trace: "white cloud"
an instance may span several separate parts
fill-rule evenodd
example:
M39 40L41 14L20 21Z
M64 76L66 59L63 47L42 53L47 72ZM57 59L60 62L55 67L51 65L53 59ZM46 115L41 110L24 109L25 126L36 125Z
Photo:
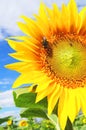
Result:
M5 92L1 92L0 95L0 107L4 108L5 107L10 107L15 106L14 103L13 99L12 90L9 90Z
M4 39L4 35L2 33L0 29L0 39Z
M0 95L0 106L2 109L0 111L0 118L7 117L8 116L12 116L16 118L20 118L19 112L20 114L20 109L16 108L14 102L12 92L12 90L9 90L5 92L1 92Z
M47 4L45 5L51 6L51 5L53 2L58 4L60 7L62 3L66 3L67 4L69 0L0 0L0 27L1 29L5 29L5 31L0 32L1 36L0 34L0 38L3 38L3 34L2 36L3 32L5 35L5 32L10 34L13 35L19 35L21 34L19 29L16 23L16 22L21 20L20 19L19 17L22 15L25 15L31 17L33 16L31 15L38 12L39 5L41 1L45 3ZM86 4L86 0L83 0L83 2L79 0L76 0L79 5L83 5Z
M20 117L19 114L19 110L11 110L13 111L8 111L1 113L0 114L0 118L7 117L7 116L11 116L19 118Z
M12 79L6 78L2 78L4 79L0 79L0 85L5 85L12 84Z
M38 8L39 1L34 2L36 1L26 0L4 0L2 1L0 0L0 27L6 29L6 32L10 33L14 35L16 35L16 33L20 32L19 28L17 26L16 22L21 20L19 20L20 15L24 15L23 14L25 15L32 16L32 14L36 12Z

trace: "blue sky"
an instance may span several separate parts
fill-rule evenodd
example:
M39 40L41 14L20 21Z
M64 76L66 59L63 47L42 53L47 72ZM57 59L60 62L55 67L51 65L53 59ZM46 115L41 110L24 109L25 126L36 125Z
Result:
M19 110L18 108L15 108L12 95L12 89L11 87L13 83L18 76L19 74L17 72L8 70L9 69L4 68L4 64L5 65L9 63L15 62L16 60L8 56L8 53L12 53L13 51L8 45L6 41L4 39L10 36L14 36L23 35L22 33L17 26L16 22L18 21L22 21L20 17L21 15L25 15L29 17L33 17L33 14L38 12L38 10L40 2L44 2L47 6L51 7L51 5L53 2L58 4L58 5L60 8L62 3L66 3L67 4L69 0L4 0L0 0L0 107L4 108L0 111L0 117L7 116L11 114L11 115L15 115L15 112L17 117ZM79 8L79 10L84 6L86 5L86 0L76 0L77 4Z
M5 40L1 40L0 43L0 90L1 92L11 89L12 84L15 78L17 78L18 74L17 72L11 71L7 69L4 67L5 65L16 61L16 60L8 56L8 53L12 53L13 51L8 45L6 41Z

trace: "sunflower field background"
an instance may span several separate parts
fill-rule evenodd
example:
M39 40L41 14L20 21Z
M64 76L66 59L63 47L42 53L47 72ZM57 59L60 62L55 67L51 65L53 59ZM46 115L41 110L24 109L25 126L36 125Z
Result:
M40 40L42 35L44 35L42 41L43 47L40 52L41 55L43 54L43 57L41 56L41 59L45 58L45 53L44 55L45 51L47 55L46 57L51 58L52 56L52 52L51 48L48 44L49 40L52 40L51 43L54 41L54 38L49 39L49 35L47 35L48 24L45 22L46 18L45 11L43 12L44 7L39 5L41 5L41 3L45 5L49 8L52 8L52 4L54 3L59 6L57 8L61 9L63 2L66 6L69 3L71 3L71 7L76 10L75 7L75 2L76 4L79 12L84 6L84 11L82 11L82 14L84 14L82 18L84 18L86 12L85 11L86 1L84 0L50 0L39 0L35 1L25 0L18 0L20 1L14 0L7 0L9 1L4 0L2 1L0 0L0 130L64 130L64 126L66 130L86 130L86 116L82 112L81 110L72 123L68 117L67 122L66 126L65 124L65 118L61 120L61 126L59 125L58 110L57 111L58 106L58 102L54 103L56 99L57 98L50 99L52 100L47 100L46 93L48 93L48 89L44 89L46 90L40 94L42 90L42 86L38 87L37 83L40 82L40 85L45 84L49 84L48 81L47 83L48 79L46 76L38 73L37 72L38 76L44 76L41 78L47 78L47 79L42 82L39 77L38 78L36 82L36 80L37 76L34 76L35 73L31 73L34 69L35 71L36 63L35 61L33 65L29 66L28 71L29 80L33 80L29 77L33 77L35 83L36 83L33 87L31 82L28 83L25 75L24 74L25 78L20 78L19 81L15 82L15 81L18 77L20 74L15 71L23 72L23 68L22 65L26 65L26 69L28 65L26 64L28 58L28 56L24 58L23 55L19 54L17 58L17 55L16 55L14 50L18 50L18 48L21 53L22 48L27 50L28 45L27 43L27 46L21 45L19 46L21 39L26 41L26 43L28 39L24 39L26 35L23 33L21 31L18 27L16 23L18 22L22 22L23 21L20 17L21 15L24 19L24 20L28 21L28 23L30 31L30 37L35 37L35 40L30 41L31 42L36 43L38 39L39 40ZM29 55L29 59L32 60L31 58L35 59L34 57L37 56L32 54L34 51L37 55L38 51L36 52L35 52L35 48L38 49L38 47L38 45L35 46L30 44L30 48L29 46L30 51L32 51ZM34 18L33 14L38 14L38 10L41 17L41 20L38 16L35 16L40 24L39 23L39 27L42 27L42 29L38 28L36 30L36 26L34 22ZM19 62L19 58L22 59L22 56L25 61L25 63L23 64L16 64L13 66L7 64L10 64ZM19 23L20 28L25 31L28 35L27 27L23 24ZM48 12L51 17L53 20L51 21L50 19L50 24L54 29L55 22L53 25L52 21L53 21L55 16L53 18L52 14L52 10L51 12ZM67 113L67 107L63 116L64 117L66 117ZM67 61L65 65L69 65L70 61ZM84 23L86 22L81 22L83 27L86 24ZM82 29L80 33L86 32L84 32L85 26L83 30L83 28ZM9 56L10 54L10 53L14 53L11 56L15 57L13 58ZM56 11L57 10L55 4L54 7L54 11ZM19 88L15 88L18 84L19 85L21 86ZM69 117L72 118L72 114L70 112ZM71 16L71 23L74 22ZM42 26L43 22L39 22L42 20L44 23L43 28ZM9 68L14 70L14 71L6 69ZM65 11L65 6L63 6L63 10ZM53 89L49 89L51 95L51 90L53 91ZM85 108L85 106L83 110L85 114ZM75 19L77 18L75 14L74 15ZM48 62L43 61L44 63L42 64L47 63ZM77 107L73 107L70 111L75 108ZM65 19L65 14L63 11L64 17ZM30 19L26 19L31 17L32 21ZM70 49L69 45L67 49L69 49L70 51ZM85 51L81 54L84 55ZM46 65L45 68L49 69ZM23 15L28 16L26 17L22 16ZM14 42L10 40L14 40L16 42ZM54 83L54 87L56 87L56 83L55 85ZM40 30L42 31L39 33L39 29ZM41 69L40 65L38 67ZM41 33L42 32L44 32L44 34ZM63 46L65 47L63 42ZM18 47L17 45L16 43L18 43ZM84 49L80 49L84 51ZM38 60L40 61L40 59L36 59ZM57 86L60 87L59 84ZM14 87L13 89L12 87L13 85ZM72 71L71 74L73 74ZM60 89L59 92L61 92ZM39 10L40 7L40 12ZM77 12L72 12L75 13ZM85 37L84 40L85 42ZM75 43L77 46L76 42ZM55 47L54 50L56 49ZM50 58L48 61L49 62ZM55 58L54 61L56 60ZM6 66L7 68L4 67ZM25 74L27 73L26 71ZM34 92L36 91L37 93ZM50 106L48 105L51 104Z
M35 96L37 96L32 93L28 93L27 90L29 88L24 88L13 92L14 98L14 100L16 107L20 107L21 108L21 112L19 113L21 118L18 119L13 116L9 116L2 118L0 118L0 130L58 130L55 127L55 122L56 124L58 120L55 114L56 112L55 108L53 112L53 113L50 117L46 114L47 108L47 100L45 99L40 102L39 103L35 105ZM73 129L76 130L85 130L86 128L86 118L83 114L79 114L81 115L77 116L73 124ZM27 100L28 98L29 96L29 100ZM32 102L31 100L32 98ZM25 101L26 99L26 103Z

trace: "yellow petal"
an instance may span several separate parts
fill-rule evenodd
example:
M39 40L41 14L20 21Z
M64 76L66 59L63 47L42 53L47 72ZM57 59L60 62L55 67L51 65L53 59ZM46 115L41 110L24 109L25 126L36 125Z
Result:
M14 40L7 39L9 45L15 50L19 52L20 50L20 52L27 51L25 52L31 51L36 54L37 54L38 50L38 49L35 45L30 43L30 40L28 43L24 41L25 42L22 42Z
M23 73L32 72L37 70L36 66L34 66L34 65L27 62L18 62L10 64L9 64L4 67L11 69L12 70L18 71L19 73Z
M60 11L57 5L55 4L51 5L53 6L53 14L51 13L52 14L51 17L52 18L53 17L54 19L54 16L57 20L57 17L55 17L60 15ZM50 11L52 12L52 10Z
M53 89L52 94L48 95L48 114L50 115L52 112L55 106L58 101L59 97L61 93L61 88L60 84L56 84L56 82L53 87L54 87L54 91Z
M34 15L35 19L36 17L37 24L41 31L44 36L50 35L49 34L51 26L48 25L50 25L49 22L50 21L49 18L47 11L47 8L42 2L39 9L39 15Z
M41 71L42 75L42 77L36 80L35 83L38 82L38 86L36 90L36 92L38 92L42 91L47 88L47 86L53 81L49 79L46 75L47 74L43 74ZM42 87L41 88L41 86L42 86Z
M80 21L81 19L80 23L79 32L78 30L79 34L84 34L82 33L86 32L86 25L85 27L86 23L86 7L82 9L79 14L80 16Z
M82 88L80 92L80 95L81 99L80 97L81 101L81 109L85 116L86 116L86 88Z
M34 16L36 19L38 26L42 32L43 33L43 37L46 36L46 38L48 34L49 36L50 27L48 23L44 23L43 21L39 16L35 15Z
M54 91L55 87L52 85L55 83L52 82L48 85L47 85L45 89L40 91L41 92L37 92L37 91L36 89L37 94L36 98L36 102L37 102L44 98ZM39 86L39 85L38 84L38 86ZM41 89L41 86L40 87Z
M69 32L70 30L70 17L68 9L64 3L62 6L61 19L60 18L62 25L61 23L61 28L63 32Z
M29 84L34 82L31 82L31 79L29 75L28 77L28 73L26 76L26 74L22 74L14 81L16 82L14 82L12 87L15 88L25 84Z
M19 51L24 51L22 50L28 51L28 46L24 43L26 42L22 42L11 40L7 39L8 43L14 50Z
M31 28L32 26L29 25L29 26L27 24L24 24L25 23L17 22L18 25L20 28L24 33L27 34L28 36L31 36L34 37L36 39L40 40L41 39L41 36L40 33L37 33L37 27L35 28L36 29L35 31L33 31L33 28ZM36 31L36 32L35 32Z
M76 96L77 98L77 93L73 92L76 90L70 89L68 91L69 96L68 97L68 105L67 103L68 116L72 123L73 123L74 120L79 111L79 109L77 105L77 102L81 100L79 99L77 100Z
M36 78L36 80L40 77L42 76L40 72L32 72L30 75L29 72L26 73L24 73L19 76L13 84L13 86L11 87L15 88L25 84L33 84L35 80Z
M47 24L49 24L48 21L48 16L47 12L46 7L42 2L40 5L39 12L39 16L44 23L48 26Z
M38 26L36 21L32 19L25 16L21 16L21 18L23 18L27 25L30 30L34 30L34 34L38 35L36 36L38 37L42 37L43 34L42 33L39 27Z
M35 47L35 48L39 48L40 42L40 41L34 38L29 37L25 36L16 36L14 37L9 37L11 38L5 40L9 41L7 40L14 40L18 42L20 41L25 42L25 43L28 47L30 45L31 47L31 45Z
M27 51L23 52L18 52L10 54L9 55L14 58L18 60L29 62L31 60L35 62L36 62L38 58L39 61L39 57L35 55L35 54L30 51L26 52ZM31 58L28 58L29 57Z
M76 33L76 29L78 21L78 10L75 0L70 0L69 5L68 3L68 8L70 16L70 32L74 33L75 31Z
M59 122L62 129L63 130L64 130L64 129L66 125L68 112L67 114L67 106L68 100L69 96L68 98L68 93L66 88L63 88L63 90L60 97L58 105L58 112Z
M60 11L57 5L55 4L51 5L53 6L53 11L51 10L49 11L48 9L48 12L51 17L49 18L53 19L49 21L51 21L51 26L53 27L54 31L57 31L58 28L60 28ZM58 19L57 21L57 17L58 15ZM53 24L52 25L52 23L53 23Z

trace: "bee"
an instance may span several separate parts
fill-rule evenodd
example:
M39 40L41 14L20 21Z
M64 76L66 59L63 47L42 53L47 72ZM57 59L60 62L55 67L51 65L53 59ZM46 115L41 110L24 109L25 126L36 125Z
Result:
M71 43L69 43L72 48L73 44Z
M52 55L52 49L50 45L49 44L49 43L45 37L44 36L42 43L43 47L46 51L48 56L51 57Z
M44 48L44 49L48 49L48 44L49 44L46 38L44 36L42 44Z

